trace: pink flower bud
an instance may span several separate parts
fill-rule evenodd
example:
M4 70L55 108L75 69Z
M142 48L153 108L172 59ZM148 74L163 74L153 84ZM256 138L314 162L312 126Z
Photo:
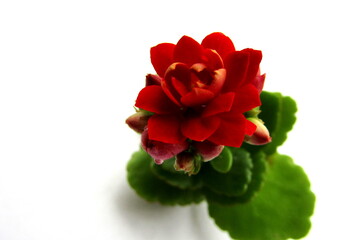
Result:
M130 128L139 133L142 133L147 125L148 119L149 119L151 115L147 114L149 113L144 111L140 111L132 115L126 119L126 122Z
M162 164L165 160L169 159L182 152L186 150L189 146L188 142L185 141L181 143L177 144L173 144L165 143L153 140L150 140L148 136L148 130L146 127L142 134L141 139L141 143L142 147L154 160L156 164Z
M260 119L256 118L248 118L248 120L255 124L257 127L255 131L252 136L245 135L245 142L246 142L253 145L263 145L268 143L272 141L271 140L270 134L268 130Z
M256 76L253 80L252 83L257 89L259 93L261 93L263 88L264 83L266 76L266 74L262 74L262 76L259 68Z
M222 151L224 147L223 145L217 145L209 141L206 141L202 142L193 142L193 146L194 146L198 154L200 154L205 162L213 159L219 155Z
M175 166L174 166L177 171L184 171L184 172L189 174L190 175L196 174L199 172L201 165L201 157L197 154L189 152L182 152L176 156Z

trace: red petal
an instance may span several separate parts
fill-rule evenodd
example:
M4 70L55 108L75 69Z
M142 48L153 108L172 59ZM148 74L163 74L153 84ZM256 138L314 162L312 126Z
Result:
M235 91L239 86L250 83L256 85L257 85L257 81L256 77L259 69L259 65L261 61L262 57L262 52L257 50L249 49L243 49L245 50L235 52L228 55L224 62L225 67L227 70L227 77L224 88L225 91Z
M219 113L227 112L231 110L233 102L235 97L235 93L231 92L227 92L229 93L222 94L218 96L209 103L205 109L202 114L203 117L206 117L218 114Z
M222 89L225 82L226 76L226 70L222 68L223 69L219 69L216 71L214 71L214 75L211 83L208 87L204 87L207 89L211 91L215 95L217 95Z
M251 84L247 84L245 85L240 87L236 93L236 94L231 111L232 112L236 112L243 113L261 105L260 97L260 93L258 91L256 87Z
M172 85L175 91L181 96L182 96L186 95L189 91L187 87L183 82L178 79L174 77L172 77L171 80Z
M200 118L202 117L194 117L192 118L186 119L182 124L181 128L183 135L184 135L188 138L197 141L204 141L216 131L220 123L220 119L216 117Z
M173 63L168 69L165 74L165 78L162 82L162 86L167 96L179 106L183 105L180 102L181 97L189 92L191 83L191 73L189 68L185 64L181 63Z
M166 143L172 143L172 144L184 142L186 138L181 132L180 127L181 124L180 117L176 115L154 115L149 119L148 123L148 127L149 139L158 141Z
M246 51L239 51L231 53L224 59L224 65L227 71L227 75L225 83L223 89L225 91L235 91L237 87L241 85L245 80L247 75L247 71L249 64L250 54Z
M193 65L195 63L199 63L203 62L202 57L203 51L203 47L197 42L193 39L187 36L183 36L179 41L176 46L174 50L174 61L176 62L180 62L185 63L189 66Z
M171 85L169 85L164 81L163 80L161 85L164 92L168 97L170 99L178 106L182 106L182 105L179 100L176 99L181 97L180 96L177 92L175 92L175 96L174 97L170 89L174 89L173 88Z
M136 107L152 112L160 114L164 114L173 113L180 110L179 109L177 105L176 105L169 99L160 86L155 85L151 85L146 87L141 90L137 98L135 105Z
M210 49L204 49L203 54L203 61L207 67L208 68L212 71L222 68L223 68L223 63L222 59L219 54L215 51Z
M211 100L214 96L214 94L210 91L206 89L198 88L193 88L192 91L187 94L181 98L181 102L186 106L192 107L197 106L203 105L204 104Z
M257 50L249 49L245 49L241 51L245 51L249 53L250 57L249 62L246 79L244 84L249 83L255 84L253 83L256 82L256 78L259 68L260 63L262 59L262 52Z
M175 47L175 45L170 43L163 43L153 47L152 47L150 51L151 59L152 64L156 71L159 76L163 77L168 67L174 62L173 59L173 54Z
M222 58L223 58L228 54L235 51L235 48L230 38L219 32L216 32L209 35L204 38L201 44L203 47L215 50L219 53Z
M219 127L215 133L207 139L210 141L216 144L234 147L240 147L244 139L245 134L246 120L243 114L226 114L225 112L221 118L221 123Z
M245 135L252 136L255 131L256 131L257 127L255 124L250 121L246 119L245 134Z

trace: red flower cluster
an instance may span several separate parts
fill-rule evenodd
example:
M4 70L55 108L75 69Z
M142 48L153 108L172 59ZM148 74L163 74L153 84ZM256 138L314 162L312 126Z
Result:
M244 113L256 107L261 104L259 96L263 86L265 75L260 75L259 65L262 58L262 52L248 48L237 52L232 42L226 35L217 32L209 35L200 44L188 36L183 36L177 44L163 43L151 48L151 61L158 75L148 75L145 88L141 90L137 98L135 106L140 109L148 111L140 113L141 117L135 117L144 119L141 126L142 138L142 144L145 150L159 163L184 151L189 149L203 156L204 160L210 160L219 154L224 146L240 147L246 136L251 136L256 130L256 125L245 118ZM131 116L126 122L131 126ZM152 116L148 116L147 112L151 112Z

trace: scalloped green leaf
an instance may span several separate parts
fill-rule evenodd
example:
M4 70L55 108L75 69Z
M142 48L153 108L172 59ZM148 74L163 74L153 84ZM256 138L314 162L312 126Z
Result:
M208 163L202 164L201 176L204 184L207 188L216 193L229 196L237 196L242 194L246 191L249 184L251 180L251 171L253 166L252 161L249 154L246 150L239 148L231 148L233 158L233 162L232 167L227 173L221 173L217 171Z
M243 195L237 196L228 196L211 191L209 188L203 188L203 192L206 197L207 201L211 203L215 203L223 205L233 205L239 203L244 203L249 201L256 193L261 187L267 166L264 152L259 152L251 154L253 164L251 181L248 185L247 191Z
M259 118L263 120L265 124L265 125L271 134L277 129L277 127L281 113L281 101L282 97L281 93L276 93L263 91L261 94L261 100L262 104L260 108Z
M202 201L204 197L200 190L181 189L170 185L160 179L151 171L151 167L152 159L145 151L141 150L132 155L132 157L128 163L127 168L127 178L130 185L136 192L140 196L145 199L151 202L157 201L165 205L184 205L194 203L198 203Z
M226 147L224 147L220 155L210 161L211 166L217 171L221 173L227 173L231 168L233 163L233 159L232 152Z
M253 199L248 203L231 206L223 206L209 203L208 208L210 216L214 219L217 225L222 229L229 232L230 236L235 239L242 240L284 240L290 238L298 239L304 237L308 232L311 226L310 217L313 213L315 202L315 196L310 190L310 183L305 173L302 168L294 164L290 157L282 155L274 155L269 160L271 165L266 175L266 179L261 189Z
M279 93L274 93L262 91L261 95L261 99L262 105L260 108L261 111L258 117L263 120L265 125L269 131L272 138L272 142L268 144L261 146L255 146L244 143L243 147L251 151L257 151L259 148L269 155L270 155L276 152L278 146L283 144L287 137L287 133L292 129L296 119L295 115L297 108L295 101L291 97L283 96Z
M283 144L287 138L287 133L292 129L294 124L296 120L295 114L297 110L296 104L294 100L292 98L288 97L282 97L282 99L280 107L280 113L278 117L277 124L275 130L272 134L272 142L266 146L264 151L268 154L272 154L276 152L277 147Z
M172 158L165 161L160 165L155 164L153 160L151 164L151 169L154 174L159 178L164 181L168 184L181 189L197 189L201 187L202 183L200 177L197 175L192 175L190 176L182 171L176 171L174 168L175 158Z

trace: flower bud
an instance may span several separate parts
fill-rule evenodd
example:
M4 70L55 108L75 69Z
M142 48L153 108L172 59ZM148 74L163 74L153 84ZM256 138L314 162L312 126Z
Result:
M161 77L160 77L157 75L152 74L148 74L146 77L146 86L157 85L159 85L160 87L161 83Z
M148 130L146 127L141 136L141 143L142 147L154 160L156 164L162 164L165 160L169 159L182 152L188 149L189 145L187 141L181 142L183 143L175 144L165 143L153 140L150 140L148 134Z
M257 118L248 118L248 120L255 124L257 127L255 131L252 136L245 135L245 142L246 142L253 145L263 145L268 143L272 141L271 140L270 134L268 130L263 123L263 121Z
M202 157L197 154L190 152L180 152L176 157L176 159L174 167L177 171L184 171L184 172L189 174L190 175L196 174L199 172L201 165L202 159L200 158Z
M126 119L126 123L127 123L129 127L138 133L142 133L147 125L148 120L151 116L148 112L141 110L136 113L132 115Z
M264 83L266 76L266 74L261 74L260 70L259 68L256 76L253 80L252 83L257 89L259 93L261 93L263 88Z
M245 115L247 118L258 118L258 116L261 112L260 107L256 107L252 109L251 110L246 112Z
M193 145L197 152L197 153L201 155L204 162L210 161L211 160L218 156L222 151L224 147L223 145L217 145L213 143L208 141L203 141L205 142L193 142Z

